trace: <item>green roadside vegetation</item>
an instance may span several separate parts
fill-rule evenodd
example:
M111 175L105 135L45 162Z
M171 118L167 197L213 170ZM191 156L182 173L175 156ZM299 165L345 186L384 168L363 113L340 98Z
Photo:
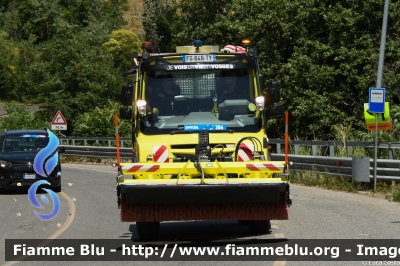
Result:
M333 175L327 175L314 172L300 172L290 171L290 179L291 183L317 187L333 190L349 192L356 193L363 193L372 196L383 197L389 200L389 201L400 202L400 185L398 182L377 181L376 189L374 192L374 186L373 182L368 183L354 182L351 179L351 177L337 176Z
M388 181L377 180L376 189L374 189L374 182L353 182L351 177L334 175L335 174L322 174L317 172L301 171L290 171L290 179L291 183L318 187L326 189L349 192L356 193L362 193L370 196L383 197L391 201L400 202L400 182ZM341 157L366 156L374 159L374 148L351 147L347 147L344 145L335 147L335 157ZM298 155L312 155L311 147L307 146L299 146L298 151ZM343 142L352 140L347 138L341 127L335 131L338 135L338 140ZM388 159L389 149L379 149L377 155L378 159ZM318 156L326 155L328 152L325 147L317 147L316 151ZM390 143L390 136L386 133L380 131L380 137L385 139L385 136ZM289 142L289 154L294 154L294 146ZM399 154L397 154L395 159L399 160ZM372 142L375 140L366 140Z

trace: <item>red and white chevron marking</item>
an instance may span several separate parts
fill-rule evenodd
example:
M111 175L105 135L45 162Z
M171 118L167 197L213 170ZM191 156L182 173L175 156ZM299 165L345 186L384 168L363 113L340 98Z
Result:
M246 164L246 168L250 170L251 171L264 171L268 169L268 170L275 171L280 171L284 166L284 164L278 163L254 163L252 164Z
M254 145L252 144L241 143L239 146L238 155L238 161L241 162L248 161L252 159L252 153L254 150Z
M246 53L246 49L240 46L231 45L227 45L222 49L225 50L230 51L232 53Z
M152 147L153 157L154 162L169 162L168 154L168 150L166 146L164 145L160 145L162 146L154 146Z
M160 167L159 165L141 165L136 164L132 165L127 165L122 167L123 174L124 173L130 173L147 172L155 172L159 171Z

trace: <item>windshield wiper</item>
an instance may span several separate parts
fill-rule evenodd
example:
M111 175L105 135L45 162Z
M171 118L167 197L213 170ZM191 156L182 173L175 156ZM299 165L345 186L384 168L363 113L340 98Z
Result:
M209 133L226 133L226 132L230 133L234 133L234 130L230 129L226 130L181 130L171 131L170 134L172 135L176 134L191 133L198 133L200 131L209 131Z

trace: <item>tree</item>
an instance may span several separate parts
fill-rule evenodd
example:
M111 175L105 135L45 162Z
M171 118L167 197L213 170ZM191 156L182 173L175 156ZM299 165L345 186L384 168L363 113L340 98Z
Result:
M74 129L73 136L92 136L113 137L115 136L114 113L118 113L120 104L116 102L109 100L104 107L95 107L94 109L80 115L78 117L74 124ZM130 137L132 129L131 128L131 122L129 121L120 120L118 132L121 137Z
M0 76L4 85L0 92L6 99L39 103L43 106L37 117L43 121L50 121L57 110L62 110L69 124L73 125L79 114L92 110L97 106L102 106L106 104L108 99L117 99L123 79L121 71L114 67L113 57L101 47L107 41L112 31L123 26L124 22L119 7L125 0L102 1L98 0L60 0L52 1L22 0L20 1L2 1L5 6L1 15L4 19L0 24L0 31L4 37L0 39L0 46L7 55L0 61L0 65L5 67L0 70ZM73 132L73 126L69 126L67 134Z
M144 4L144 12L142 20L146 37L146 41L150 41L152 43L153 51L156 52L171 52L173 48L171 45L172 40L171 27L170 21L173 21L176 17L174 1L166 0L146 0Z
M113 55L117 67L121 67L123 69L130 69L130 62L132 59L132 52L140 52L142 51L141 47L141 43L137 35L130 31L125 29L119 29L121 30L116 30L111 33L111 36L108 42L106 42L102 45L104 49Z
M34 59L37 55L32 41L16 41L8 39L8 34L0 29L0 99L6 100L23 101L30 97L25 94L24 85L25 78L24 75L26 68Z
M44 121L37 118L35 114L25 109L26 108L22 105L8 103L5 106L5 110L8 115L4 117L0 118L0 125L1 133L5 129L9 130L30 129L39 129L48 128L50 124Z
M237 29L225 27L225 25L230 25L231 20L230 16L233 11L231 8L233 0L224 0L216 1L208 0L204 1L186 0L178 1L177 8L176 6L179 15L171 26L174 45L192 45L195 39L201 39L204 44L222 44L225 39L231 39L229 43L236 42L241 39L237 35L233 40L231 37L233 31L237 33ZM220 28L221 22L224 26Z
M291 134L300 138L326 139L334 137L331 131L333 125L344 124L357 130L364 130L363 111L363 103L368 101L368 88L375 85L383 10L383 2L374 0L364 1L357 0L335 1L324 0L320 1L236 0L218 2L183 0L177 5L181 13L179 19L173 27L173 35L177 41L188 41L196 37L222 45L238 42L240 38L249 37L259 53L263 73L266 78L278 80L282 86L282 104L289 110ZM398 76L400 46L398 22L400 18L399 2L391 3L388 31L383 85L389 88L387 98L390 102L399 103L399 74ZM271 137L283 137L284 124L282 119L270 122Z

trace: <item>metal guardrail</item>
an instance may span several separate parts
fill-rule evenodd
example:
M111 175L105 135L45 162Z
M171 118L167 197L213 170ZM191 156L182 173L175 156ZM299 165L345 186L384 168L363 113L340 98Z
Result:
M374 149L374 142L368 142L348 141L344 142L336 141L316 141L312 140L308 141L304 140L291 140L289 145L294 148L294 155L299 155L300 147L311 147L311 154L309 155L315 156L322 155L318 153L318 147L320 150L324 150L324 156L335 157L337 152L337 148L341 148L346 150L346 157L350 157L351 151L354 148L367 148ZM394 159L396 156L396 150L400 148L400 143L379 142L378 145L378 149L384 149L388 151L387 155L388 159ZM284 139L269 139L268 144L276 145L276 153L279 154L283 153L282 151L282 147L284 144Z
M116 158L117 156L115 147L108 147L86 146L71 146L61 145L65 148L65 152L60 155L65 156L72 156L83 157L85 161L87 157L100 158L108 158L109 160L112 158ZM123 159L132 159L132 148L120 148L120 158Z
M362 142L350 141L345 143L334 141L313 141L295 140L289 142L295 154L289 154L290 170L299 171L315 172L323 174L339 175L343 176L352 177L353 166L352 163L352 157L348 156L351 152L351 148L355 147L368 148L374 148L374 142ZM112 158L116 158L115 138L88 137L59 137L60 143L66 149L62 156L76 156L83 157L84 162L88 157L101 158L107 158L108 163ZM400 149L400 143L379 143L378 148L388 150L388 159L377 159L377 180L391 180L400 181L400 160L394 160L396 153L396 149ZM276 145L276 153L272 154L272 160L284 160L284 154L282 154L282 146L284 143L284 139L269 139L268 145ZM132 148L124 148L124 141L131 143L131 139L127 138L120 138L120 158L123 160L132 159ZM335 157L337 147L345 148L347 153L347 157ZM306 146L311 147L311 155L299 155L299 151L302 146ZM370 165L369 169L370 173L369 179L373 179L373 159L370 159ZM322 150L317 148L322 146ZM321 151L325 155L320 155ZM126 142L125 146L129 145Z
M290 164L290 170L308 172L317 172L323 174L338 175L352 177L353 175L353 158L343 157L310 156L298 155L289 155L288 157ZM377 159L377 179L391 181L391 180L400 181L400 160ZM369 179L373 180L373 169L374 161L373 159L369 159ZM272 160L284 160L284 154L272 154Z

